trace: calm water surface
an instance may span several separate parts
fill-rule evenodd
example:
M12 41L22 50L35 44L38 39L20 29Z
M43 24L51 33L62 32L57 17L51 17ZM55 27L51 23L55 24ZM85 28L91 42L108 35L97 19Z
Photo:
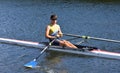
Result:
M120 2L116 0L85 0L75 0L77 1L71 0L62 0L58 1L52 0L0 0L0 37L6 38L10 38L22 40L34 41L38 42L43 41L49 41L44 37L45 29L46 25L50 22L49 17L51 14L56 13L58 16L58 24L60 24L61 28L64 33L69 33L81 35L88 35L94 37L98 37L111 39L120 40ZM40 50L35 48L31 48L19 46L10 45L6 44L0 44L0 50L1 48L0 55L0 73L120 73L120 62L119 60L109 59L79 55L66 54L57 52L48 52L44 53L44 55L40 57L38 61L37 61L41 67L40 68L30 69L23 67L24 64L30 61L36 57L40 52ZM102 41L88 40L88 43L83 43L83 45L87 45L96 46L104 50L112 51L116 52L120 52L120 45L119 43L115 43ZM78 40L70 41L74 43L81 41L83 39L76 39ZM63 37L65 39L69 37Z

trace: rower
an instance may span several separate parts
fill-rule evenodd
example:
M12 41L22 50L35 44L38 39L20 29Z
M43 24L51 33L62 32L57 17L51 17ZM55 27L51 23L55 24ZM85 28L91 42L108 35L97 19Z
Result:
M54 14L52 15L51 15L50 19L51 21L49 25L47 25L45 33L45 37L49 39L50 42L57 37L57 38L53 43L53 45L65 46L66 47L73 48L77 49L77 47L68 41L64 40L62 40L59 38L63 36L63 34L60 28L60 27L57 23L57 16L58 15Z

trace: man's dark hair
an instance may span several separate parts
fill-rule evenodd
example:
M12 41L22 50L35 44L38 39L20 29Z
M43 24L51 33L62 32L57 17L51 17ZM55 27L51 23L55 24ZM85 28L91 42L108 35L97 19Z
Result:
M50 19L52 20L53 19L57 19L57 15L56 14L52 14L54 15L51 15Z

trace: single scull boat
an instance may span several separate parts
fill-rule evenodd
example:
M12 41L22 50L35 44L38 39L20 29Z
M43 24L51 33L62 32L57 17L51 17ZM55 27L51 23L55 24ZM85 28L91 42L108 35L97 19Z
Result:
M54 46L56 45L52 46L47 50L49 50L56 51L69 53L76 54L86 55L91 56L95 56L107 58L116 59L120 59L120 53L109 52L107 51L101 50L95 47L85 46L79 45L75 45L81 49L74 49L58 46ZM25 46L29 47L40 48L42 50L47 44L48 43L39 42L41 43L37 42L25 41L12 39L2 38L0 38L0 42L2 43L11 44Z

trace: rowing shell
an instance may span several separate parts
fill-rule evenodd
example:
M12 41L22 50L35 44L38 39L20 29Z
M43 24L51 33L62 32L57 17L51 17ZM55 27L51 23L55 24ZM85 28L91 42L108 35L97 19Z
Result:
M77 54L86 55L91 56L95 56L107 58L116 59L120 59L120 53L109 52L107 51L101 50L95 47L84 46L80 45L75 45L81 49L74 49L68 48L57 46L51 46L48 50L56 51L68 53ZM2 43L11 44L24 46L37 48L41 48L41 49L45 47L46 45L46 43L40 42L42 43L37 42L25 41L12 39L2 38L0 38L0 42Z

